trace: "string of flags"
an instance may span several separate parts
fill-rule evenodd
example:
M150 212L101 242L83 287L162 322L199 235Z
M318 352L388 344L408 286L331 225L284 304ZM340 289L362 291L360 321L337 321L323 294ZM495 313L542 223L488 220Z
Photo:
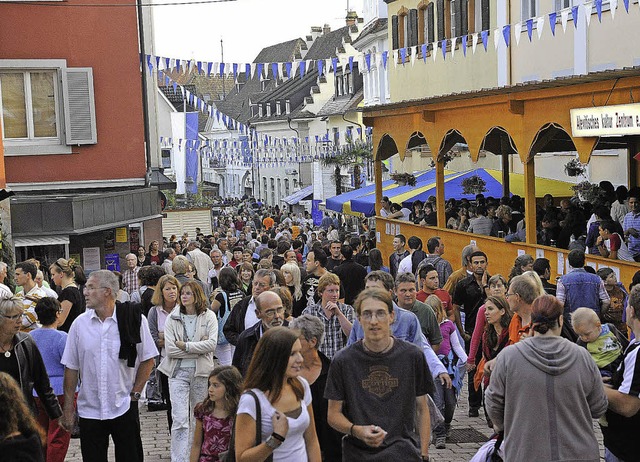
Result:
M522 31L526 29L528 41L532 43L534 27L539 40L548 29L555 38L557 31L557 23L561 24L562 29L565 34L570 18L573 22L574 29L582 28L580 18L584 16L586 26L590 27L592 14L595 9L599 24L602 22L603 0L591 0L584 3L512 24L507 24L492 30L485 30L467 35L391 50L368 53L358 53L353 56L342 55L325 59L296 60L287 62L230 63L165 57L147 54L143 59L151 74L154 70L187 73L196 71L201 75L233 78L236 83L242 73L246 81L258 75L260 79L275 78L282 80L294 78L297 74L301 79L311 70L316 69L319 75L335 72L339 66L352 72L355 64L359 73L370 70L372 66L382 66L385 70L391 61L395 67L409 63L413 66L420 50L423 59L426 64L429 50L433 61L437 59L436 49L441 49L442 58L446 60L448 52L454 58L457 44L461 44L462 53L466 57L468 52L467 48L470 41L472 54L476 54L477 46L480 42L487 53L489 46L489 36L492 35L495 49L502 43L508 47L512 45L512 36L517 47L521 40ZM613 21L619 6L619 0L609 0L608 7ZM631 0L621 0L625 11L629 13ZM451 45L447 51L449 41Z

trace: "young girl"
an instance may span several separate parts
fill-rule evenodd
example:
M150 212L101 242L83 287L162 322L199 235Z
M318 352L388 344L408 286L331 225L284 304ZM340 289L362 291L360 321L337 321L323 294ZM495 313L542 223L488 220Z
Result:
M454 380L453 388L447 388L436 379L436 387L435 402L445 419L443 423L436 427L433 432L437 449L444 449L446 445L446 435L450 428L457 402L457 395L461 388L463 377L456 364L466 364L467 356L458 336L455 324L448 317L440 299L435 295L430 295L424 302L433 309L440 327L443 340L440 345L438 353L439 358Z
M219 460L218 454L229 449L234 420L241 392L242 377L237 369L232 366L222 366L214 369L210 374L208 380L208 397L194 408L196 424L190 458L190 462L213 462Z

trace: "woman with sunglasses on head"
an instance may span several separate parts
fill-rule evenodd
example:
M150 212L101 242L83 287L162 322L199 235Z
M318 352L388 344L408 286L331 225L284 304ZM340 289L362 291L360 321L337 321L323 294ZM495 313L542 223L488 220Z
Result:
M57 300L61 303L62 311L59 320L59 329L63 331L68 332L74 320L85 311L85 299L77 284L84 284L86 280L82 267L76 264L74 259L65 260L67 259L60 258L50 265L50 270L53 281L61 290Z

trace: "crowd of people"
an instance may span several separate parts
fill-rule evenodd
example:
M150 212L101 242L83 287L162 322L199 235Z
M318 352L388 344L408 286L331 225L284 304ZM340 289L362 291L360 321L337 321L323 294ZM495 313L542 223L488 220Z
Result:
M475 245L465 246L455 269L445 254L445 241L433 235L425 245L418 236L395 235L389 260L384 262L373 232L350 235L327 214L317 228L308 216L297 216L275 209L256 209L247 202L216 218L211 234L172 236L126 256L123 272L93 271L88 278L73 260L58 259L40 274L35 261L15 265L16 290L0 284L0 452L30 455L25 460L64 461L72 432L79 435L83 460L105 461L111 436L117 461L138 461L145 457L140 434L139 400L145 400L150 412L166 410L172 461L208 462L220 460L256 461L429 460L429 446L446 449L459 396L466 377L470 418L483 418L501 443L505 460L600 460L591 418L600 418L608 461L635 461L640 448L636 435L640 427L640 374L637 336L640 332L640 286L627 289L607 267L595 273L585 262L585 250L577 248L569 252L570 271L552 284L548 259L518 256L509 275L491 274L487 255ZM21 406L30 408L28 415L16 414ZM25 403L7 403L19 394ZM9 269L0 265L0 276Z
M603 181L598 185L602 193L595 202L581 201L574 198L561 200L557 206L552 194L546 194L535 211L537 244L572 250L576 248L593 255L599 255L613 260L640 261L640 188L635 187L630 190L623 186L614 187L609 181ZM447 228L471 233L503 238L508 242L525 242L524 200L518 195L498 199L478 194L475 201L450 199L446 204L445 215ZM388 197L383 197L381 216L406 221L425 226L437 226L436 198L432 195L424 204L419 199L412 203L410 209L391 202Z

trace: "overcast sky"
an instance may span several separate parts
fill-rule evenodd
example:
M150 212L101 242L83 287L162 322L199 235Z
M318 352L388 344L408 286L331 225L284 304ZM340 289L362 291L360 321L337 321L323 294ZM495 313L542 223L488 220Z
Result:
M224 61L231 63L251 62L263 47L298 38L304 38L309 33L312 26L323 26L326 22L334 29L344 26L348 6L362 16L362 0L237 0L229 2L198 5L160 6L154 7L155 55L176 58L219 62L221 55L220 39L224 39ZM160 4L167 0L155 0Z

